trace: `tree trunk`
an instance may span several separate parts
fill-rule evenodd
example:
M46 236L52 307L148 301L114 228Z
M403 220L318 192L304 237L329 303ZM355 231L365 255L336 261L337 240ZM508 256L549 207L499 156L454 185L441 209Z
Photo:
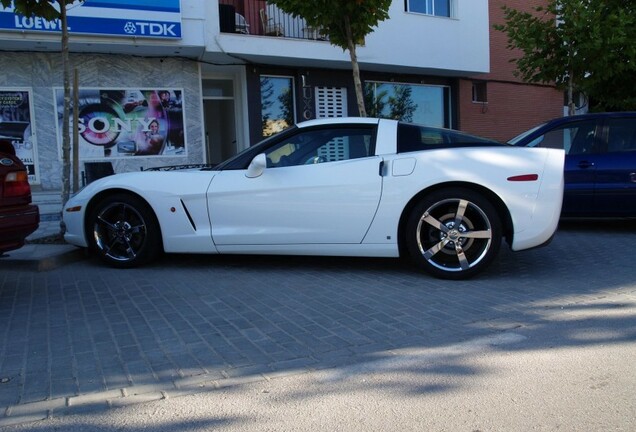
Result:
M65 0L58 0L60 7L60 15L62 30L62 39L61 43L62 53L63 73L64 95L64 100L62 124L62 192L61 196L63 208L70 196L70 130L70 104L71 100L70 89L70 74L69 55L68 38L69 40L67 17Z
M353 38L349 19L345 16L345 26L347 35L348 51L349 51L352 65L354 85L360 117L367 117L364 101L364 97L358 62L356 52L356 44Z
M78 111L75 107L79 107L79 93L78 72L77 68L74 68L73 81L73 107L75 108L73 111L73 119L72 123L73 127L72 152L72 161L73 159L72 169L73 187L72 192L76 193L80 190L79 179L79 129L78 125L79 121L79 115Z
M576 114L576 104L575 104L573 99L574 89L574 82L573 73L571 70L569 73L568 88L567 93L568 91L568 116L572 116Z

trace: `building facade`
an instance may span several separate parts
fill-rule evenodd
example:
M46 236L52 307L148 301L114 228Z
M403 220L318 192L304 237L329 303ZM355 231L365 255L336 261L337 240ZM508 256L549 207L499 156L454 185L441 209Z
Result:
M79 169L84 173L92 163L110 163L116 173L168 165L217 163L271 134L299 121L324 117L358 115L348 53L331 45L320 29L310 28L303 19L291 16L263 0L165 0L154 5L138 0L88 0L69 9L71 67L77 71L78 97L71 111L77 119L69 128L77 132ZM522 126L559 115L563 99L555 101L552 87L526 86L514 79L494 34L489 16L496 15L498 1L478 0L394 0L388 18L357 49L369 115L392 116L433 126L457 128L487 136L509 138ZM63 87L59 23L16 16L11 9L0 11L0 135L10 138L29 167L34 191L61 189ZM474 83L487 81L487 105L472 102ZM511 106L519 108L510 119Z
M507 6L521 11L532 12L534 7L547 5L547 0L529 2L522 0L490 0L488 6L491 25L489 46L490 56L489 73L473 75L467 79L459 79L458 102L459 119L458 127L464 131L502 141L506 141L520 133L544 121L563 115L563 93L549 85L525 83L514 75L515 65L511 60L520 56L518 51L508 49L507 37L505 33L495 30L492 26L505 23L502 6Z

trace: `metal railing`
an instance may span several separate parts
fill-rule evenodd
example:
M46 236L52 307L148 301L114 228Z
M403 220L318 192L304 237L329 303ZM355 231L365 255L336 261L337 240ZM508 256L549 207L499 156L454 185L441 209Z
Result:
M319 29L310 27L303 18L292 16L284 12L276 6L268 3L264 0L219 0L219 16L221 33L231 33L312 40L329 40Z

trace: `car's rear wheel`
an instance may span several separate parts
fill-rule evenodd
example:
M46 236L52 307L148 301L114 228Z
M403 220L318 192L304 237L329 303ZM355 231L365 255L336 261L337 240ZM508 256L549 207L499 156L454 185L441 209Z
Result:
M94 207L89 216L87 225L90 248L104 261L113 267L128 268L139 266L153 260L161 251L161 241L159 225L152 209L141 198L128 194L116 194L107 197L102 200Z
M502 225L497 212L492 204L480 194L472 190L463 188L449 188L436 191L428 195L415 206L408 219L405 234L406 245L410 256L421 269L436 277L446 279L463 279L473 276L486 268L498 253L502 237Z

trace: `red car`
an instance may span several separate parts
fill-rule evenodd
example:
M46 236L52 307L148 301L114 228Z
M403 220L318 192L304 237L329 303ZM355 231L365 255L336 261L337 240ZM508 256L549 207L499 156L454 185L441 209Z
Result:
M31 189L28 180L28 173L22 161L16 157L15 150L12 144L6 140L0 140L0 255L4 252L20 248L24 245L26 237L32 233L38 228L40 219L38 206L32 204Z

